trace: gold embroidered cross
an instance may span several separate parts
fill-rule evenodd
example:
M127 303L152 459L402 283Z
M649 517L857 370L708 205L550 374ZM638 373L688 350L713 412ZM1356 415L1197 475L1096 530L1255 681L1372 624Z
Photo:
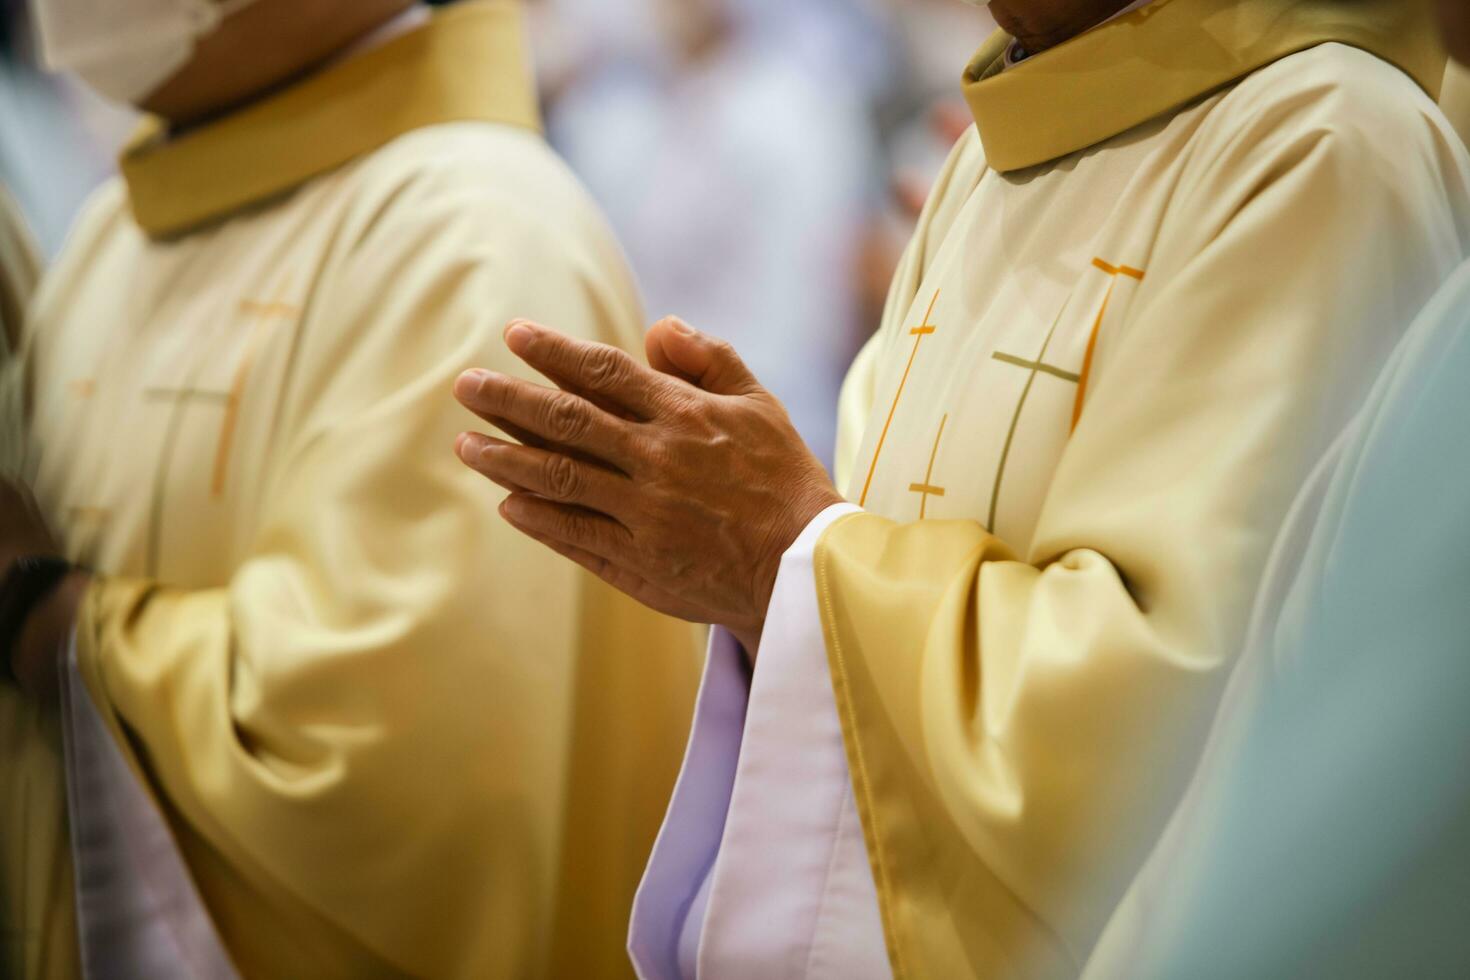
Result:
M947 419L947 413L941 419L931 453L923 482L910 484L909 491L921 494L919 518L924 519L926 514L927 500L929 496L941 497L945 495L945 488L932 484L932 474L937 453Z
M872 483L880 455L908 377L918 352L919 347L924 337L934 333L938 327L930 321L940 292L937 288L920 325L910 329L909 334L915 337L914 345L895 394L891 407L879 436L859 500L859 507L864 506Z
M1045 373L1071 383L1078 383L1080 379L1079 375L1040 361L1032 361L1013 355L1000 352L994 352L991 357L997 361L1032 370L1033 375L1038 372Z
M213 472L212 495L218 497L223 494L228 464L238 420L239 409L250 372L264 342L265 336L272 322L281 319L293 320L300 316L301 309L295 305L279 301L264 302L245 300L240 303L240 313L254 318L254 325L237 368L227 397Z
M1142 282L1146 272L1126 265L1115 266L1096 256L1092 263L1094 267L1110 275L1109 285L1089 338L1078 383L1078 389L1075 395L1071 429L1075 430L1080 418L1084 396L1086 392L1098 335L1107 311L1113 290L1120 275Z
M163 468L165 472L172 455L179 422L178 410L187 405L198 403L220 406L223 413L212 472L211 495L216 498L223 495L231 450L238 423L239 411L250 372L263 346L271 324L280 320L295 320L301 313L299 306L279 301L242 300L237 312L254 320L228 390L215 390L189 385L177 388L153 387L142 392L145 398L174 402L174 409L169 421L165 442Z

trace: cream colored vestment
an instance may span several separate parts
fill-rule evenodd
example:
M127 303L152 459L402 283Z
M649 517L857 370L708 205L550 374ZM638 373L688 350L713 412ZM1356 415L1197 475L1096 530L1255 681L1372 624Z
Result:
M1299 484L1353 410L1405 326L1464 253L1470 230L1464 150L1431 99L1444 70L1425 9L1415 4L1162 0L999 75L992 43L970 69L967 94L979 126L953 154L898 275L883 329L859 358L845 390L842 468L851 497L870 513L840 519L817 546L815 576L832 676L895 976L902 977L1073 975L1180 793L1244 630L1248 607L1270 543Z
M489 1L444 8L427 26L315 74L263 102L175 140L151 131L122 158L123 178L96 196L39 294L30 323L35 489L69 556L98 570L77 631L78 662L93 699L168 819L194 880L235 963L246 977L613 977L628 973L622 946L628 905L675 769L698 660L695 631L642 610L506 527L488 486L454 459L454 435L472 422L449 394L455 375L471 365L518 372L499 335L510 317L533 316L582 336L637 349L642 313L618 249L590 201L540 138L516 4Z

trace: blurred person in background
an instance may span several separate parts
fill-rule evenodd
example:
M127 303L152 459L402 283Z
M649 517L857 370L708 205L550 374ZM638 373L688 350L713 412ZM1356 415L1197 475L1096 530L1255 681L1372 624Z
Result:
M1164 836L1110 922L1084 976L1089 980L1217 980L1322 977L1362 980L1390 977L1457 978L1470 976L1470 574L1470 267L1463 264L1415 322L1385 367L1369 400L1302 491L1264 580L1251 643L1231 681L1194 779ZM1461 0L1437 0L1446 39L1455 59L1470 65L1470 7ZM1452 73L1441 103L1463 132L1470 132L1470 105L1462 69Z
M912 224L920 212L935 178L954 146L973 121L958 90L954 65L963 65L973 52L976 33L987 36L995 30L994 20L985 9L979 13L954 0L891 0L902 54L902 82L890 95L891 130L888 137L898 203Z
M655 313L677 310L737 344L789 407L800 432L821 458L830 462L835 432L833 412L844 366L863 340L858 278L865 232L882 202L883 164L873 126L873 104L887 88L894 69L878 20L863 8L833 0L633 0L617 3L542 0L549 24L560 24L561 56L545 69L556 95L549 112L550 137L607 209L639 278L647 305ZM601 14L581 14L587 6L603 8ZM586 50L581 61L566 54Z
M484 506L480 482L446 455L459 421L447 389L461 368L485 361L518 370L495 341L508 316L533 310L608 345L635 346L643 314L617 245L593 204L541 138L519 4L502 0L448 4L434 13L410 0L37 0L47 57L108 96L155 116L121 158L122 175L93 197L33 300L20 345L27 380L23 480L0 483L0 683L44 706L61 699L81 954L91 975L139 977L624 977L627 910L675 770L698 665L695 630L649 612L520 538ZM53 771L32 782L25 813L4 800L7 896L2 972L21 978L78 976L63 927L36 938L27 923L66 922L73 904L58 841L67 833ZM0 770L34 757L7 743Z
M730 347L675 319L655 324L645 342L652 367L525 320L508 325L506 344L557 386L468 371L455 394L483 419L533 446L467 433L461 459L513 493L500 506L510 523L658 609L717 624L683 773L635 908L632 949L644 977L1074 977L1185 792L1231 669L1241 655L1259 579L1296 493L1366 395L1399 336L1470 246L1470 169L1457 135L1434 103L1446 62L1426 6L1397 0L991 0L1005 33L982 45L963 77L975 126L950 155L895 279L880 333L857 358L844 389L837 467L846 501L795 435L781 405Z
M0 182L4 182L24 213L44 255L55 255L84 198L114 171L112 154L136 120L136 114L126 107L108 103L72 80L45 73L36 62L29 11L22 0L0 0Z

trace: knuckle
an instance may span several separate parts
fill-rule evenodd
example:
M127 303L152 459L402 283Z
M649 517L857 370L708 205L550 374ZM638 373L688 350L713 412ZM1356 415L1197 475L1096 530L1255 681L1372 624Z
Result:
M562 441L570 442L580 440L586 433L591 421L583 403L568 397L559 397L550 402L547 409L547 427L554 437Z
M545 465L544 481L548 491L555 498L566 500L575 499L580 493L582 481L576 463L566 456L550 456Z
M558 515L558 534L562 540L577 543L586 543L589 538L589 523L586 518L578 513L563 511Z
M707 441L720 431L720 421L715 405L704 399L696 399L687 404L680 415L687 432L697 434L700 440Z
M480 402L485 405L495 407L501 406L509 401L512 395L510 387L503 378L490 373L485 373L480 378L477 385L476 394Z
M624 379L625 366L619 351L606 347L594 347L585 352L582 359L581 372L588 384L597 389L603 389L615 386Z

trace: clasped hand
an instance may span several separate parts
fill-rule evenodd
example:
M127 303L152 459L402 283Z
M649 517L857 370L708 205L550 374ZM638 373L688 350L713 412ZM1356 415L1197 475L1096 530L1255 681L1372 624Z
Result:
M505 330L510 351L557 385L555 389L486 370L468 370L456 381L455 394L461 404L518 442L476 433L461 434L455 450L465 463L510 492L499 510L510 524L648 606L683 619L726 626L754 657L781 556L814 516L841 499L820 463L805 446L780 403L758 383L728 344L700 334L677 320L664 320L651 329L646 340L650 369L614 347L572 339L548 328L518 320Z

